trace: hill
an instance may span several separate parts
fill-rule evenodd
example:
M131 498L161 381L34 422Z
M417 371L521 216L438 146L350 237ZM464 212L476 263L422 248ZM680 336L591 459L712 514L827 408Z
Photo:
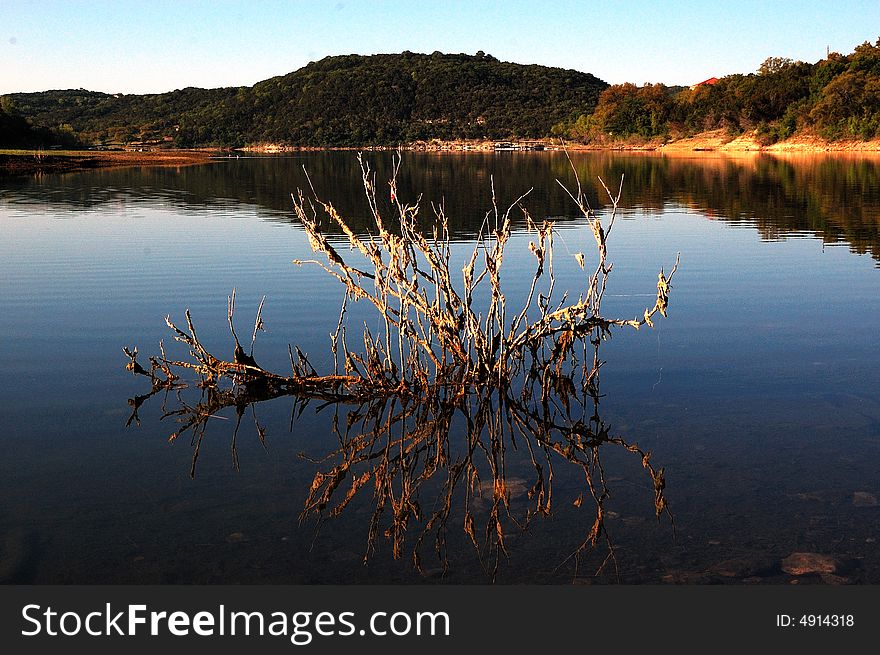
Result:
M303 146L343 146L388 145L435 138L444 139L536 137L548 136L554 124L574 120L579 114L592 113L600 94L608 85L592 75L572 70L502 62L481 52L475 55L407 53L365 56L353 55L328 57L289 74L262 81L251 87L212 89L189 88L161 94L138 95L106 94L79 89L6 95L36 129L68 129L86 143L120 143L143 142L172 144L178 147L222 146L237 147L261 142Z
M604 90L594 111L580 115L576 120L555 125L554 134L585 143L612 146L627 142L659 142L684 138L707 131L722 130L732 139L749 132L762 147L793 137L815 137L825 141L868 141L880 136L880 42L866 42L847 55L831 53L824 59L812 64L775 57L767 58L756 73L728 75L719 79L713 78L688 89L674 89L661 84L638 86L631 84L614 85Z

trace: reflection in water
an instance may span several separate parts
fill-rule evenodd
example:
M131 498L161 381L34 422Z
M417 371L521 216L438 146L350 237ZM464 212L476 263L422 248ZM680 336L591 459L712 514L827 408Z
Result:
M617 179L624 173L629 183L628 197L622 200L621 209L637 208L660 211L668 207L687 207L723 221L755 227L765 239L776 240L791 235L813 234L827 243L846 243L854 250L880 260L880 159L867 156L751 154L737 156L604 153L573 153L574 165L581 179ZM215 211L231 203L255 206L273 220L286 221L290 210L285 200L290 189L309 187L302 167L306 167L318 193L329 196L355 229L367 230L372 216L362 190L337 183L359 177L356 159L349 153L326 152L285 158L267 157L225 161L210 165L177 169L124 169L90 172L68 185L24 179L8 181L15 203L67 205L74 209L91 210L112 204L158 201L187 209ZM406 153L407 168L401 172L397 183L403 196L423 193L425 203L444 202L453 239L470 239L477 233L484 216L474 209L487 206L492 180L499 198L514 197L524 189L535 188L523 204L564 220L578 217L563 194L557 193L555 179L566 179L570 173L569 160L561 153L455 154ZM375 167L380 179L390 177L392 162L389 153L375 153ZM597 192L587 189L587 197L593 207L601 210L605 204ZM522 217L513 216L514 227L525 227ZM73 180L71 175L52 179ZM379 199L389 209L387 198Z
M573 504L588 515L582 541L570 555L577 576L581 553L603 543L607 554L596 575L610 563L617 567L613 541L605 528L605 502L612 494L601 455L604 448L620 448L638 458L648 477L657 518L673 517L666 503L664 470L651 464L651 453L609 430L600 412L599 352L602 336L598 327L589 335L585 359L570 358L571 372L558 374L555 364L533 365L518 389L480 385L463 394L457 385L438 385L424 398L380 397L360 402L335 399L321 403L321 410L333 412L332 427L339 446L313 459L318 466L300 520L337 518L358 494L372 495L372 509L367 532L366 562L381 536L390 541L395 559L407 556L420 571L424 547L433 548L445 569L448 565L447 531L449 527L464 530L489 578L494 578L506 553L509 532L527 529L534 518L550 516L555 505L553 483L559 467L573 467L582 475L582 487ZM269 387L257 381L223 389L207 384L196 402L187 402L180 392L186 386L178 382L129 400L133 410L129 423L138 420L138 408L155 393L165 394L165 415L181 423L172 440L190 434L193 452L190 474L195 477L202 441L225 409L233 408L235 419L231 442L233 466L239 467L237 441L243 418L250 413L258 437L265 447L266 430L257 417L256 406L284 394L295 397L297 416L316 400L309 394ZM525 452L532 472L511 468Z
M238 418L232 406L209 418L195 480L188 480L190 433L167 445L175 416L160 423L163 389L140 408L141 429L124 431L130 409L119 400L150 392L152 383L121 368L119 345L139 344L143 367L167 329L160 319L169 311L183 328L182 308L189 307L209 351L232 357L223 299L237 286L241 342L247 351L251 315L263 294L268 298L255 358L270 371L289 371L287 341L298 344L319 371L334 371L326 335L336 325L343 288L319 270L292 266L291 259L312 257L301 223L292 223L289 195L302 168L324 167L325 177L312 176L319 194L363 203L363 192L333 182L331 160L352 168L353 154L311 153L297 159L246 159L194 169L106 171L3 182L0 197L0 321L2 361L16 382L5 387L0 432L7 456L0 469L0 580L41 583L388 583L438 579L442 572L431 549L433 533L423 541L423 576L393 559L381 525L369 566L361 566L372 511L374 478L334 518L329 514L351 486L351 475L341 482L321 519L295 526L318 466L326 474L342 460L323 458L341 447L329 425L337 407L340 433L360 405L314 400L286 433L293 396L246 406L235 445L242 472L229 465L230 439ZM791 553L831 554L841 563L837 576L858 584L880 582L877 461L880 456L879 270L868 256L852 256L845 247L823 249L805 222L793 232L767 225L772 244L758 238L755 203L768 205L768 179L788 169L798 183L774 197L794 203L772 215L804 221L806 198L831 194L826 215L847 219L854 244L876 223L878 192L875 162L841 158L693 157L601 153L572 156L577 168L626 170L625 215L619 219L611 245L616 270L603 306L608 314L634 317L660 266L682 249L685 267L676 277L673 320L601 343L602 419L664 466L676 532L653 521L653 491L638 456L612 444L599 450L612 496L605 501L605 526L613 538L622 582L788 583L795 579L781 568ZM565 249L591 251L592 232L552 177L555 153L480 157L406 155L402 180L436 179L413 164L454 172L459 164L493 176L505 203L532 185L536 189L522 202L534 217L555 216L558 290L583 288L585 274ZM511 523L498 582L567 582L571 565L552 571L590 533L594 505L587 489L581 509L572 506L586 483L576 466L554 460L552 517L533 520L525 533ZM477 231L491 203L490 187L455 178L456 189L446 189L450 236ZM519 521L537 504L527 497L536 475L521 436L503 450L509 510ZM462 482L447 531L450 565L445 581L485 581L464 526ZM526 246L535 233L515 230L504 262L505 296L512 301L526 297L536 261ZM447 474L441 471L419 489L422 521L411 520L403 557L407 560ZM472 511L481 540L494 489L481 450L483 469ZM349 305L350 344L358 347L362 321L377 322L362 302ZM717 210L699 210L724 185L733 198L712 200L715 207L745 206L735 227ZM456 458L464 453L467 420L460 412L452 420L449 444ZM597 548L580 559L587 574L599 568L606 550L601 536ZM474 242L452 243L453 262L466 258ZM189 386L180 396L190 407L202 400L200 388ZM442 192L424 189L424 219ZM328 237L346 259L348 247L328 223ZM713 184L715 190L675 188L675 181ZM187 358L186 350L166 339L169 358ZM264 452L252 422L255 416L267 434ZM169 410L181 409L174 389L165 401ZM665 189L653 202L640 189ZM311 545L314 523L321 525L317 548ZM537 177L527 180L515 169L521 164ZM642 209L660 201L663 214Z
M614 328L651 326L656 313L665 316L675 265L668 276L659 271L655 304L634 320L605 318L600 309L612 265L607 258L607 240L613 228L619 200L609 192L612 213L603 221L590 208L580 188L571 197L596 240L595 268L589 268L584 253L573 254L587 283L576 299L570 290L555 290L552 223L536 224L523 212L535 240L529 243L536 270L522 308L512 311L502 290L501 273L514 207L489 213L464 264L451 262L449 227L442 207L435 207L433 235L419 231L419 207L400 201L397 168L391 173L392 220L378 203L374 173L364 164L361 173L374 229L358 232L327 202L295 194L294 207L316 256L327 260L315 263L345 286L346 294L331 347L337 361L333 374L319 374L301 351L290 348L291 376L263 370L253 357L253 344L263 327L261 303L256 315L249 354L241 344L234 324L235 294L229 297L228 320L235 347L231 361L216 357L201 343L188 311L185 330L166 319L175 339L189 348L189 360L171 360L163 349L146 370L137 362L137 350L125 349L131 372L151 379L151 393L130 399L133 412L127 424L138 421L138 409L152 394L176 392L176 404L164 413L183 424L171 439L190 433L193 449L191 476L195 473L203 439L219 412L234 407L236 419L232 437L232 461L238 467L237 438L243 416L252 411L258 436L265 445L265 430L256 419L256 405L285 395L297 399L300 413L313 401L334 412L333 431L339 445L316 460L319 468L308 492L301 519L336 517L360 494L373 490L365 560L383 536L390 541L395 560L404 556L408 536L415 541L410 551L415 569L421 568L422 548L429 541L445 570L449 563L448 527L460 525L492 580L507 552L507 538L512 528L526 529L534 517L550 515L553 507L553 479L559 466L574 467L584 480L574 505L590 512L589 528L570 557L577 567L582 553L603 541L608 553L598 571L617 559L605 525L605 501L611 495L599 451L614 446L637 456L650 479L655 516L671 515L666 503L663 469L654 469L649 452L612 433L600 415L600 346ZM346 305L359 302L374 306L381 318L376 336L365 326L362 350L349 346L346 337ZM353 253L343 257L324 235L328 222L348 237ZM526 453L529 483L511 476L510 450ZM194 404L184 401L184 373L198 373L200 397ZM525 494L525 511L516 511L513 495Z

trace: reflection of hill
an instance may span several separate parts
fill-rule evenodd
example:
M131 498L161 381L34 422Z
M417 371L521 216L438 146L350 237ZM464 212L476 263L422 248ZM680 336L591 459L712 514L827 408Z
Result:
M614 180L623 172L626 176L626 191L622 204L659 211L669 205L682 205L722 221L754 226L764 239L775 240L790 234L811 233L827 243L847 243L854 252L867 253L880 261L880 159L816 155L796 156L756 154L734 157L704 156L618 155L605 153L577 160L582 179L593 179L597 174Z
M712 211L721 220L755 226L764 239L773 240L797 233L809 232L826 243L847 243L855 253L870 253L873 258L880 260L880 160L814 156L791 158L764 155L741 160L733 160L722 170L710 173L710 167L704 167L700 180L672 182L683 190L680 201L702 212Z
M880 159L820 155L802 156L750 155L734 157L711 156L672 156L603 152L571 155L581 179L587 182L601 176L612 185L625 173L624 208L659 211L667 207L684 206L727 222L755 227L764 239L777 239L790 234L812 233L827 243L847 243L854 252L867 253L880 261ZM287 219L291 192L308 186L304 165L320 197L332 198L338 209L352 219L352 227L364 226L357 219L367 215L356 157L352 152L324 152L284 158L234 159L214 165L176 169L170 168L106 170L37 181L6 181L21 199L70 205L71 209L93 209L105 204L160 201L166 205L198 210L229 206L230 202L258 208L268 219ZM525 190L534 189L524 202L535 216L572 217L570 202L554 180L571 181L570 163L563 153L443 154L407 153L399 182L399 195L405 202L423 193L423 206L443 201L454 237L464 240L475 233L491 205L491 183L503 208ZM390 153L368 153L367 159L375 169L380 199L388 199L382 189L389 176ZM590 190L590 202L600 208L598 196Z

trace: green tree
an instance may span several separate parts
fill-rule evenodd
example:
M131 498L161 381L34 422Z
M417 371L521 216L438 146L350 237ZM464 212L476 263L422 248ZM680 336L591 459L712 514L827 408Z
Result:
M758 67L758 75L770 75L778 73L795 63L794 61L788 58L778 57L769 57Z
M601 94L595 111L590 121L590 137L596 141L606 136L614 139L635 136L650 138L665 136L668 132L668 122L673 106L673 102L664 84L647 84L641 87L629 83L610 86Z
M810 118L820 134L827 139L852 138L869 139L880 135L880 78L862 70L848 70L835 78L823 89L822 96L810 113Z

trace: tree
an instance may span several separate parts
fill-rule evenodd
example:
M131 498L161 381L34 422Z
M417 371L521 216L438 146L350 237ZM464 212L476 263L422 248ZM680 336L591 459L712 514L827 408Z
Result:
M595 111L590 121L594 138L601 138L604 134L614 138L636 136L651 138L665 135L668 131L668 121L673 104L665 86L661 84L646 84L642 88L630 83L611 86L601 94Z
M829 140L843 137L869 139L880 133L880 78L871 75L862 70L845 72L835 78L823 89L822 96L810 113L810 118L821 135Z
M18 115L19 113L18 108L13 98L7 95L2 95L4 96L0 96L0 111L6 114L11 115Z
M767 75L777 73L794 64L795 62L789 58L777 57L768 57L760 66L758 69L758 75Z

